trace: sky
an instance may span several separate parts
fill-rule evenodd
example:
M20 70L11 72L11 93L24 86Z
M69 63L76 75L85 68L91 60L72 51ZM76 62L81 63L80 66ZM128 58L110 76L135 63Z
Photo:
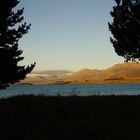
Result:
M76 71L85 68L93 69L95 68L100 69L104 69L109 67L117 63L122 63L123 59L114 52L114 48L110 42L110 38L111 34L108 29L108 22L112 22L112 18L110 15L110 11L115 4L114 0L24 0L19 3L19 8L24 7L24 21L32 24L31 28L28 33L20 40L19 44L20 44L19 48L23 50L23 56L25 57L22 64L27 65L36 62L35 70L47 69L48 70L67 70Z

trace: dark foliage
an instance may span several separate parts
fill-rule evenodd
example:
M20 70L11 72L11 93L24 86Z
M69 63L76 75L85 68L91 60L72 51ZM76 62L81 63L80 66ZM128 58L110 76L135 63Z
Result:
M113 18L113 22L111 23L109 23L109 29L113 35L113 38L110 38L111 42L112 43L116 53L121 56L125 58L126 62L129 61L131 61L140 60L140 0L115 0L117 4L117 5L113 7L113 11L111 11L111 15Z
M30 71L34 68L35 64L31 64L31 66L26 66L28 67L18 65L18 62L24 59L25 58L21 56L22 52L22 50L18 49L18 42L19 40L23 35L27 33L30 28L31 25L27 25L26 22L25 22L18 26L18 24L22 22L24 18L22 15L24 9L17 10L15 13L12 8L16 7L19 2L18 0L1 0L0 5L0 89L5 88L11 84L12 84L19 81L20 80L25 78L27 73L32 72Z
M59 140L137 140L140 136L140 96L103 96L81 97L59 97L27 96L19 96L15 97L12 97L8 99L0 99L0 139L5 140Z

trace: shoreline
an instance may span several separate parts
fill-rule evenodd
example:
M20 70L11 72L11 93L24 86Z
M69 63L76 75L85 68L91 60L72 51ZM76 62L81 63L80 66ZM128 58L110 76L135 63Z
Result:
M123 81L119 82L121 81L117 82L116 81L114 82L102 82L88 83L82 83L84 82L79 83L81 82L77 83L68 82L60 83L18 83L14 85L70 85L68 84L72 85L70 84L81 85L81 84L85 85L87 84L88 85L89 84L90 85L94 84L92 85L101 84L140 84L140 81L133 81L135 82L127 81L128 82Z
M5 99L0 99L0 130L1 138L7 140L11 139L18 140L23 140L27 139L34 140L45 140L43 139L52 140L60 139L63 140L88 140L92 139L101 140L122 140L126 139L128 140L137 139L140 135L140 126L139 128L140 120L140 96L102 96L80 97L76 96L70 97L55 97L35 96L31 95L25 96L16 96Z

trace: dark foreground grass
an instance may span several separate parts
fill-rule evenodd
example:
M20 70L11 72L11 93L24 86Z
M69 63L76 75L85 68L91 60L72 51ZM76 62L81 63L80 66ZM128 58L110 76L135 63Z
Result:
M53 97L35 96L32 95L28 96L21 96L13 97L6 99L0 99L0 140L135 140L140 139L140 96L103 96L81 97Z

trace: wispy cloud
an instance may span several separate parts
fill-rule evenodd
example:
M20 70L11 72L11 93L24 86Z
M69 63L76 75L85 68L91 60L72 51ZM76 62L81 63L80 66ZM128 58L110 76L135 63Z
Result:
M72 74L72 71L66 70L35 70L37 71L33 71L31 74L31 75L35 75L48 76L59 76Z

